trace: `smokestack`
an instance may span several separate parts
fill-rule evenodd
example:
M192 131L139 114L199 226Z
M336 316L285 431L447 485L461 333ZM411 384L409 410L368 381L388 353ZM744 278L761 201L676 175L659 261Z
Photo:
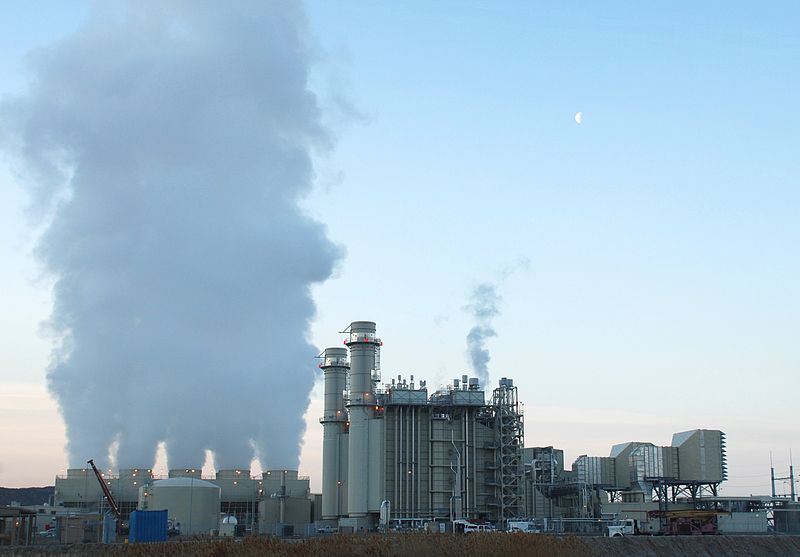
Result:
M154 458L159 441L166 441L170 468L198 466L212 448L217 468L231 468L259 457L262 467L297 467L306 406L316 373L307 362L318 350L306 341L315 310L309 286L327 280L341 252L327 239L324 226L308 217L298 204L312 187L312 149L327 148L332 141L322 124L317 98L309 88L309 38L301 3L280 0L268 2L154 2L91 3L94 12L76 32L37 52L28 92L0 104L0 135L35 196L34 206L55 208L36 251L54 282L54 307L48 325L59 345L49 366L48 383L66 423L70 463L78 466L93 456L105 470L109 447L118 443L117 466L125 468ZM265 404L264 391L275 394Z
M324 519L334 519L338 517L340 512L339 495L339 486L345 478L341 469L339 455L340 437L345 431L347 419L347 413L345 408L343 394L346 384L346 374L349 367L347 360L347 348L326 348L323 355L323 360L320 366L324 374L324 414L320 421L323 425L322 515Z
M374 415L373 406L375 402L372 380L372 372L375 367L376 351L381 342L376 335L376 323L368 321L356 321L351 324L349 337L346 343L350 350L350 399L348 408L350 420L348 456L348 516L353 517L365 516L368 511L368 496L369 474L379 472L370 470L368 465L369 445L369 419Z

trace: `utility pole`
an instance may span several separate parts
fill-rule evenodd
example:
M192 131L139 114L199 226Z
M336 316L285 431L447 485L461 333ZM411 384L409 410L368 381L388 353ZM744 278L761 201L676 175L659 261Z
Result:
M770 451L771 471L771 479L772 497L775 498L777 497L775 484L776 480L781 481L788 481L790 485L789 498L792 502L796 501L796 491L792 457L792 453L790 448L790 456L789 475L782 477L776 477L774 468L772 464L772 455ZM785 492L779 497L784 497L786 496Z

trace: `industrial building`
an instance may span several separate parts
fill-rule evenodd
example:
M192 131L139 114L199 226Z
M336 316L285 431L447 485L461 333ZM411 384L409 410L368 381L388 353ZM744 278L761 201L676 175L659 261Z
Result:
M655 531L659 526L658 521L647 520L650 514L669 510L686 510L708 508L722 508L717 488L727 477L724 433L718 430L697 429L674 434L670 446L657 446L648 442L633 441L614 445L608 457L581 455L573 463L570 470L565 470L563 451L550 447L525 448L525 473L526 513L528 517L553 521L594 520L611 517L635 519Z
M209 534L217 530L223 517L234 517L238 534L259 533L305 532L319 517L319 497L310 493L310 477L300 475L294 470L268 470L259 477L251 477L249 469L219 470L213 478L201 478L201 469L171 469L167 478L158 478L147 468L121 469L118 475L102 474L104 479L125 521L132 510L168 510L170 523L183 534ZM66 476L56 478L54 504L79 513L102 513L107 507L101 488L91 468L68 469Z
M502 526L513 519L595 519L622 512L625 504L658 509L660 504L684 502L690 506L704 497L716 497L719 484L726 479L725 436L721 431L700 429L675 434L670 446L657 446L648 442L629 442L613 446L608 457L581 456L565 471L563 451L552 447L524 447L524 422L513 380L504 377L488 396L476 378L464 376L430 393L425 382L399 376L382 382L380 367L381 342L374 321L355 321L347 328L346 348L328 348L323 352L320 367L324 372L323 459L322 519L355 529L370 529L382 522L388 527L414 527L431 522L463 519Z
M356 321L348 328L346 344L350 351L349 362L344 348L329 348L324 351L321 366L325 381L325 408L321 421L323 428L322 518L356 530L376 528L382 512L385 522L400 526L416 527L429 522L465 519L498 523L524 515L523 459L524 429L516 390L511 379L502 379L488 401L477 379L465 376L430 394L425 382L399 376L381 386L380 365L381 340L377 337L375 322Z
M525 447L525 428L517 388L511 378L503 378L489 391L474 377L455 378L447 385L429 390L426 381L400 375L383 380L380 367L381 342L374 321L355 321L346 329L345 347L326 348L320 356L324 387L322 495L310 494L309 479L292 470L269 470L254 479L247 469L219 470L214 478L202 478L200 469L170 469L168 478L155 478L149 468L131 468L103 478L125 519L134 509L166 510L183 533L212 533L223 524L235 524L238 533L304 534L318 525L348 531L416 528L462 520L505 527L512 520L540 521L543 529L570 531L569 520L579 525L628 515L645 524L654 511L701 508L718 496L718 487L726 478L725 435L719 430L698 429L674 434L668 447L635 440L613 446L608 456L579 456L567 470L563 451L554 447ZM70 469L65 477L56 478L54 504L86 512L103 513L104 495L91 469Z

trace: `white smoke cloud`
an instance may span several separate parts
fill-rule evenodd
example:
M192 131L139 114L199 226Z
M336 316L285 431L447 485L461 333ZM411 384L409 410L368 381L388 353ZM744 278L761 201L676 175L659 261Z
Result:
M467 345L467 352L473 372L478 376L482 386L488 385L489 378L488 365L491 358L489 351L486 347L486 340L497 335L492 325L492 319L499 314L499 305L502 298L497 294L495 285L490 283L482 283L477 286L471 294L469 303L463 308L475 318L475 325L471 328L466 337Z
M313 356L319 351L306 340L315 310L309 287L328 278L342 252L327 239L323 225L308 218L297 206L312 184L311 150L330 146L332 140L322 124L318 101L308 87L310 60L306 24L301 7L294 1L196 1L99 3L83 28L34 55L28 92L0 105L0 131L4 145L29 181L36 206L51 206L59 200L38 248L38 256L55 279L54 304L49 326L62 342L54 354L48 376L50 390L57 399L66 424L70 464L80 466L90 457L102 462L109 446L117 440L119 467L151 464L159 441L166 440L170 467L200 466L206 449L214 450L217 467L247 466L255 450L263 466L296 467L305 411L314 378Z

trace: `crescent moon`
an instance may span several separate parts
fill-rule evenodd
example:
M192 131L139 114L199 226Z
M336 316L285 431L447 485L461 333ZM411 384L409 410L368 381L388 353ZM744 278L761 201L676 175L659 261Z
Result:
M574 118L577 124L581 124L583 119L582 112L580 111L576 113Z

